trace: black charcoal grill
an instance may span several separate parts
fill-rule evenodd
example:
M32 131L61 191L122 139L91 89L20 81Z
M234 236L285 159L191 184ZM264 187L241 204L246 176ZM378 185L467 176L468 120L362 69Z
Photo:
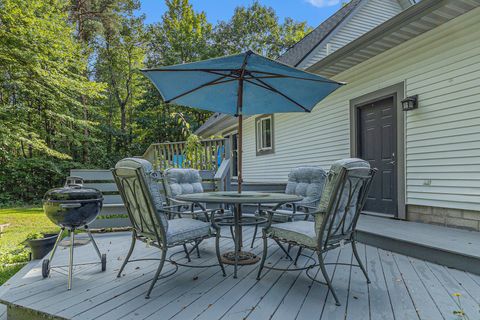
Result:
M63 231L67 228L70 238L70 254L68 268L68 290L70 290L72 285L73 267L73 256L75 241L75 230L81 228L85 229L90 239L92 244L100 259L101 267L102 272L106 270L106 254L101 254L95 241L88 227L88 225L96 219L101 210L103 202L103 195L99 190L92 188L87 188L83 186L83 179L78 177L68 177L64 187L49 190L45 195L43 201L43 208L45 213L50 220L61 227L61 230L58 237L49 259L44 259L42 265L42 275L44 278L48 277L52 268L61 268L67 266L51 266L54 255L60 241Z

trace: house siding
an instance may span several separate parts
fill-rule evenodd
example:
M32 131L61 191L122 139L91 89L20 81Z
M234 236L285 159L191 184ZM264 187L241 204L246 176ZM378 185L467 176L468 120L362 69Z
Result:
M342 26L332 34L332 36L326 39L316 48L299 64L298 68L307 68L318 61L324 58L329 54L335 51L349 43L365 33L398 14L403 10L398 1L396 0L365 0L356 11L351 14L351 18L348 18ZM327 55L327 43L330 43L330 51Z
M405 126L405 167L406 203L410 205L438 207L467 210L479 210L480 198L480 7L441 26L362 63L336 76L335 80L345 81L349 84L341 88L317 105L311 114L276 114L275 119L275 129L274 136L276 149L274 154L257 157L255 153L254 119L246 119L244 130L244 179L248 182L266 181L285 182L288 173L293 167L307 164L320 166L327 169L333 161L350 156L350 122L349 101L358 97L404 81L406 96L419 94L419 108L406 113Z

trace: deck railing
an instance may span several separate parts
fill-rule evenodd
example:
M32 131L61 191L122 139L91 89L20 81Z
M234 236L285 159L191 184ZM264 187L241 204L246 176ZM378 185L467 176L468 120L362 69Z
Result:
M153 163L157 169L162 170L169 168L174 168L183 167L194 168L200 170L211 170L216 172L222 161L226 158L228 158L228 146L225 139L206 139L200 141L200 146L197 148L187 156L186 147L186 141L175 142L157 143L151 144L142 157Z

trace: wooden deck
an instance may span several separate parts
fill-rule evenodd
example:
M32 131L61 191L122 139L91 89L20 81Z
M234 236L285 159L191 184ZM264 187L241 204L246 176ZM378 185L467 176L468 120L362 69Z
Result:
M9 305L12 318L36 319L46 315L57 318L80 319L289 319L457 319L453 312L459 309L454 293L459 293L462 307L470 319L480 319L479 307L480 299L480 276L449 268L362 244L359 248L373 283L367 285L360 270L346 266L327 266L333 277L333 283L342 302L342 306L336 306L326 287L310 281L303 272L291 272L267 271L259 282L255 280L258 265L240 267L238 280L232 278L232 267L227 267L227 277L223 277L217 267L203 269L181 268L172 276L159 280L149 300L143 298L157 263L153 261L128 264L123 277L117 279L115 275L128 249L130 238L128 233L96 235L99 246L108 256L107 272L101 273L99 265L77 267L72 290L66 291L66 275L53 271L51 277L45 280L41 278L39 263L13 278L1 289L5 292L0 298L1 302ZM269 266L286 267L292 265L273 242L269 250ZM350 246L327 254L328 262L352 262L352 254ZM212 240L202 244L202 259L194 258L193 262L200 264L209 264L215 261ZM76 248L76 263L95 260L95 252L89 244ZM134 258L158 257L157 249L138 242ZM66 262L68 253L67 249L61 249L55 260L57 264ZM222 250L231 249L232 245L231 239L222 239ZM252 229L246 229L245 244L252 235ZM262 245L259 238L254 249L259 254ZM309 259L302 257L298 264L306 264ZM168 265L164 272L171 270L174 266Z

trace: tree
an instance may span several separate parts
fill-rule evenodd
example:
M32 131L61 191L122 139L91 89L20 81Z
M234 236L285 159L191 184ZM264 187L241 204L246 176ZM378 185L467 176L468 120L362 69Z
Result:
M196 13L188 0L166 0L167 10L162 17L161 21L149 27L148 32L149 38L148 45L147 66L152 67L191 62L213 57L214 52L212 48L212 26L207 20L204 12ZM158 141L176 141L186 139L186 134L179 127L177 113L181 114L191 125L193 130L203 123L209 116L209 112L163 103L157 89L148 82L142 105L139 108L139 112L136 121L138 125L138 135L141 143L148 145L154 139Z
M104 33L115 29L121 27L121 16L123 11L132 14L133 10L139 8L139 4L138 0L70 0L69 16L76 28L75 35L82 49L82 54L88 62L85 66L83 73L86 78L90 78L95 71L88 67L95 63L97 53L95 49L95 42L99 39L104 38ZM87 163L89 156L89 147L88 143L90 133L88 128L84 128L84 137L82 143L82 161ZM87 97L81 95L80 99L83 106L83 118L86 122L91 118L93 118L87 105L88 104Z
M104 37L98 46L98 54L95 67L97 80L108 83L108 98L103 104L104 110L102 122L107 125L107 153L112 153L113 136L116 136L115 147L116 153L128 153L133 137L132 114L142 97L146 81L139 71L143 66L143 62L145 58L145 36L143 24L144 17L135 17L133 10L121 16L118 28L109 28L105 30ZM117 109L120 114L119 131L115 131L117 116Z
M290 18L286 18L282 24L279 23L278 18L273 8L261 5L257 0L251 6L247 7L240 6L235 9L234 14L230 20L226 21L220 21L214 31L215 47L218 55L234 54L246 51L250 49L258 53L271 58L276 58L287 49L305 36L312 29L304 22L296 22Z
M166 0L167 10L163 15L161 22L155 24L150 27L149 31L151 38L149 46L149 65L167 65L191 62L211 57L212 52L210 48L212 31L212 25L208 23L204 12L196 13L188 0Z
M85 64L79 45L72 36L73 28L67 21L66 2L62 0L3 0L0 5L0 84L0 118L2 130L0 162L11 156L19 156L32 157L35 152L61 158L72 158L69 154L69 145L79 143L79 132L94 125L91 121L83 121L81 115L83 106L79 101L82 95L91 99L99 99L103 90L102 84L89 81L82 74Z

